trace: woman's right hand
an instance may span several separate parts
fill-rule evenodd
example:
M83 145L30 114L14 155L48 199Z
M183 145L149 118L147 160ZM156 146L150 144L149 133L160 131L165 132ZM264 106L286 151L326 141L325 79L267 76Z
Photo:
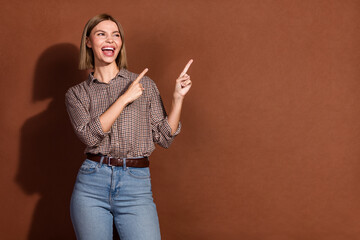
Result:
M146 68L134 81L129 87L122 97L124 97L127 104L129 104L134 101L141 96L144 90L144 89L140 81L146 73L148 70L148 68Z
M145 74L148 70L147 67L134 81L129 87L125 93L121 96L99 117L100 123L102 127L103 132L107 132L110 131L111 127L120 114L127 105L132 102L138 98L142 95L144 89L141 83L140 82L141 79Z

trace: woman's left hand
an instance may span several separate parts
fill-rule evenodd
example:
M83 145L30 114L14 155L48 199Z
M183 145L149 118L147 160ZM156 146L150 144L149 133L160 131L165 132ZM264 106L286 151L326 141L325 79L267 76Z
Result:
M174 94L174 97L180 98L184 98L188 91L190 90L192 83L190 79L190 77L187 73L188 70L193 61L192 58L187 64L182 72L177 79L176 82Z

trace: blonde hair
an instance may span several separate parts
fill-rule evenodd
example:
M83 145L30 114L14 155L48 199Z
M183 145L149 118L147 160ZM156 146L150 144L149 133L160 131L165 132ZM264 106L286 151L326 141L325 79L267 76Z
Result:
M127 60L125 47L124 36L124 32L122 27L120 23L116 19L111 16L107 14L100 14L95 16L88 21L84 28L81 41L80 47L79 70L91 69L95 67L94 58L92 49L87 47L86 42L87 37L89 37L92 30L96 25L103 21L108 20L113 21L118 27L120 33L122 44L120 51L116 59L117 66L121 69L123 68L127 69Z

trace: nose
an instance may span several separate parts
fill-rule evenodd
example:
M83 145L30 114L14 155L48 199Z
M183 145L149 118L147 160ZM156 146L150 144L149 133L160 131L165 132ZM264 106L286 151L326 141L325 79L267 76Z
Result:
M114 41L112 37L113 36L108 36L106 40L108 42L113 42Z

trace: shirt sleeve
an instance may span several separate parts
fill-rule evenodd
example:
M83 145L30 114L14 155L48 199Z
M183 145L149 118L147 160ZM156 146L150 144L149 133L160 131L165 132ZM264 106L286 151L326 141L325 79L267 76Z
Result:
M150 106L151 122L153 141L161 146L165 148L169 147L176 136L180 133L181 129L181 123L179 122L178 128L174 134L170 134L172 130L169 124L168 119L161 97L158 89L154 82L151 80L152 85L151 94Z
M88 108L84 104L85 100L75 94L73 90L69 89L65 96L65 102L68 114L69 114L70 120L76 134L80 139L83 143L89 147L93 147L98 145L109 132L104 132L103 130L98 116L91 118Z

